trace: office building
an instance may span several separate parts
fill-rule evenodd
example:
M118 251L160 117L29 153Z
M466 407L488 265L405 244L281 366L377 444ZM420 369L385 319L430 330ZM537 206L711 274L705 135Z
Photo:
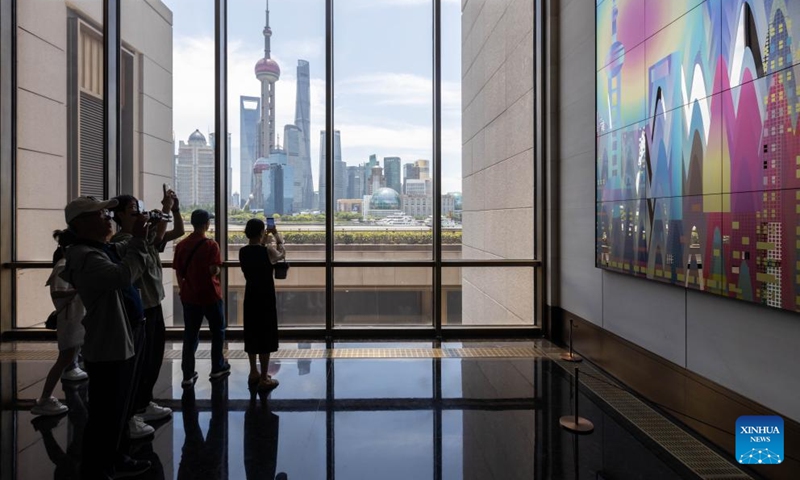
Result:
M253 165L258 157L259 145L259 131L258 127L261 107L261 97L240 96L240 161L239 165L240 179L240 194L243 199L247 199L252 191L252 177Z
M319 179L318 202L317 209L321 212L325 211L326 200L327 196L327 189L325 173L327 164L326 159L326 135L325 131L320 131L320 142ZM333 162L334 168L338 165L339 171L345 170L345 173L338 174L345 179L342 183L346 183L346 164L342 166L341 141L340 131L336 130L334 134L333 150L334 154ZM338 177L335 172L334 177ZM345 196L343 194L339 199Z
M384 157L384 169L386 186L393 189L398 192L402 192L401 169L401 159L398 157Z
M185 206L209 206L214 204L215 192L215 169L214 162L215 156L213 146L208 143L205 136L199 130L195 130L189 137L187 141L180 140L178 152L175 158L175 191Z

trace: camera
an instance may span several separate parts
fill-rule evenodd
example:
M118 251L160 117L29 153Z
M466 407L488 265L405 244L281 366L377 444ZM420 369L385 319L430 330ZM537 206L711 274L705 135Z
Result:
M169 222L172 220L172 216L163 212L159 210L154 210L150 211L143 211L139 213L147 218L147 222L150 223Z
M167 214L160 210L146 211L143 200L138 200L138 208L139 214L145 216L147 222L153 224L161 222L170 222L172 219L171 215Z

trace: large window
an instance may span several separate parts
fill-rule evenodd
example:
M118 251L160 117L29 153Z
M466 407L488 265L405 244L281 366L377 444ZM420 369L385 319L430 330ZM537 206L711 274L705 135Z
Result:
M454 0L398 1L328 0L121 0L119 28L103 29L103 1L17 0L17 47L16 232L13 255L16 311L14 328L41 328L50 303L43 285L54 246L49 233L63 225L63 205L75 195L130 193L144 201L147 209L159 208L163 184L175 188L188 234L191 210L204 207L218 217L211 235L222 245L224 295L229 326L240 327L245 283L237 261L247 220L274 218L285 239L291 268L288 279L276 281L280 328L316 330L327 335L337 330L392 329L399 331L535 326L537 317L536 285L541 273L535 251L537 209L534 144L534 1L487 3L487 9ZM182 309L171 268L173 243L163 253L167 325L182 326ZM120 32L119 97L108 98L105 43ZM109 119L102 114L109 104L119 126L119 162L108 165Z

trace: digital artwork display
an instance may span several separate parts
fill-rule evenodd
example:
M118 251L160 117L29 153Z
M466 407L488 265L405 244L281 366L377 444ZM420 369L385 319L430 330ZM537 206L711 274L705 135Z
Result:
M800 19L800 2L785 0L600 0L596 6L597 52L596 265L601 268L793 311L800 311L800 135L797 131L800 106L796 75L800 70Z

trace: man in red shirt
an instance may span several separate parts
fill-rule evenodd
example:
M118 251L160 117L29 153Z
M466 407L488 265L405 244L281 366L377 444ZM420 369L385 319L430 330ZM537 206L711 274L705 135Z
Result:
M183 337L182 368L183 376L182 387L193 387L198 375L195 369L195 355L199 340L199 331L204 317L207 318L212 337L211 357L212 361L211 380L222 378L230 373L230 366L222 353L225 336L226 323L219 276L222 264L219 246L215 241L206 237L213 215L201 208L192 212L191 221L194 231L176 246L173 267L176 271L180 289L180 297L183 307L185 329Z

